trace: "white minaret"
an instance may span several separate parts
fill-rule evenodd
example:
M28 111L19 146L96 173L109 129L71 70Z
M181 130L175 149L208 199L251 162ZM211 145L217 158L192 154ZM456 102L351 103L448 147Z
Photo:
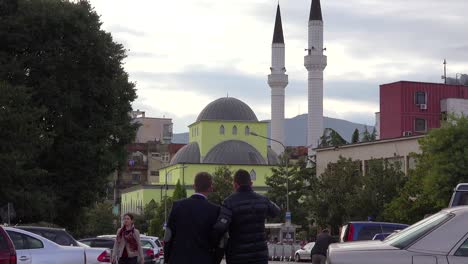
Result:
M271 73L268 77L268 83L271 88L271 138L279 141L284 144L285 134L284 122L285 116L285 89L288 83L288 75L285 74L286 70L285 65L285 48L280 9L279 3L278 4L272 45L272 60ZM281 145L271 140L272 149L278 154L281 154L284 150Z
M324 51L323 42L323 23L320 0L312 0L308 26L308 55L305 55L304 64L308 72L308 136L307 143L309 147L308 150L309 157L315 154L313 149L317 147L319 140L323 133L323 72L327 64L327 57L323 55Z

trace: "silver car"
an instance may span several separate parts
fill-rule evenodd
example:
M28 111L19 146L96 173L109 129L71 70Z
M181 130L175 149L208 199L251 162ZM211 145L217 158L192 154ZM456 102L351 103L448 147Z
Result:
M455 264L468 263L468 206L463 206L446 209L419 222L389 237L383 241L375 241L355 242L336 244L332 244L329 249L327 261L328 264L372 264L376 263L383 264Z
M295 262L299 262L307 260L311 260L311 251L315 244L315 242L311 242L307 244L300 249L295 252L295 254L294 258Z

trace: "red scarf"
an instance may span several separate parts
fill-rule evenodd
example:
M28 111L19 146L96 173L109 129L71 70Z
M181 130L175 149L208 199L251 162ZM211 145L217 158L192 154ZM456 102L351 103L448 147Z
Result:
M134 234L134 230L135 230L134 226L127 230L125 226L123 227L122 227L117 237L117 241L120 243L121 243L123 238L129 246L130 250L134 251L138 251L138 243L135 238Z

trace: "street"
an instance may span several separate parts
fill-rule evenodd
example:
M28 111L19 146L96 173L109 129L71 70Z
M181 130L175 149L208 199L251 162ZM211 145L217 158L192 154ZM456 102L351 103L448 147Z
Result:
M288 262L274 261L269 261L269 264L283 264ZM224 260L220 263L225 264L226 264L226 263ZM304 262L302 263L306 263L308 262Z

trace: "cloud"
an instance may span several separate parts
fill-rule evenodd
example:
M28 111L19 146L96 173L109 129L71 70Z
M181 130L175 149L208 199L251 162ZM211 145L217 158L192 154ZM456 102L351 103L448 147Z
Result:
M107 29L111 31L112 33L117 34L126 34L135 37L143 37L145 36L145 32L125 27L121 25L115 24L111 25L107 28Z

